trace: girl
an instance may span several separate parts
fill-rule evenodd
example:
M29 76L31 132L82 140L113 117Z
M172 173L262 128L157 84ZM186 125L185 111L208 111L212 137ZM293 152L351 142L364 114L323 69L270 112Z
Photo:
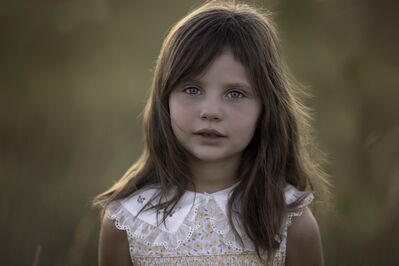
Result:
M140 158L115 185L97 197L93 203L104 207L99 246L99 265L255 265L259 264L278 265L322 265L322 251L318 225L308 206L314 198L312 185L323 180L323 174L310 159L305 149L308 145L307 120L308 116L298 99L279 56L278 39L269 15L245 4L208 2L193 11L181 20L171 29L164 42L156 64L151 93L144 112L145 148Z

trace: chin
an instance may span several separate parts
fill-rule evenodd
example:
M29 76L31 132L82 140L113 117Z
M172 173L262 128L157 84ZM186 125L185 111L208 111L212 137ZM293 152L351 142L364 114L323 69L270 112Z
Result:
M222 161L224 159L218 158L195 158L198 160L205 163L205 162L208 163L214 163Z
M214 154L206 153L208 154L202 153L193 153L194 158L197 160L199 160L205 162L215 162L222 161L228 158L227 156L220 155L213 153Z

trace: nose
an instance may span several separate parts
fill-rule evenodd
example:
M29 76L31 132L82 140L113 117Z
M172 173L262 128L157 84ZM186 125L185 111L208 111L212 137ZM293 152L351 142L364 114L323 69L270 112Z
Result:
M205 99L201 108L200 115L200 116L202 120L219 121L223 118L222 112L220 104L217 100L207 99L206 100Z
M204 113L202 114L201 115L201 119L206 120L217 121L221 120L220 116L218 114L214 113Z

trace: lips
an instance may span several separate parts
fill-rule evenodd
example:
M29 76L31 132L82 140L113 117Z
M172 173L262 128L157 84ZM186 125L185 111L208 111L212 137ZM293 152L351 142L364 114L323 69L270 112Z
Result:
M193 134L200 135L208 137L215 137L213 138L220 137L226 137L225 135L214 129L202 129L197 131Z

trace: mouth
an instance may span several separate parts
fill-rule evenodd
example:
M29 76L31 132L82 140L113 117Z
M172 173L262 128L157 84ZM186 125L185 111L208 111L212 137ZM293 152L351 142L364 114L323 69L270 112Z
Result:
M219 138L226 137L225 135L214 129L210 128L205 128L207 129L202 129L195 132L193 133L196 135L200 135L204 137L211 138Z
M215 139L220 138L224 138L224 137L216 135L217 134L208 134L202 133L204 134L196 134L194 135L201 136L207 138Z

